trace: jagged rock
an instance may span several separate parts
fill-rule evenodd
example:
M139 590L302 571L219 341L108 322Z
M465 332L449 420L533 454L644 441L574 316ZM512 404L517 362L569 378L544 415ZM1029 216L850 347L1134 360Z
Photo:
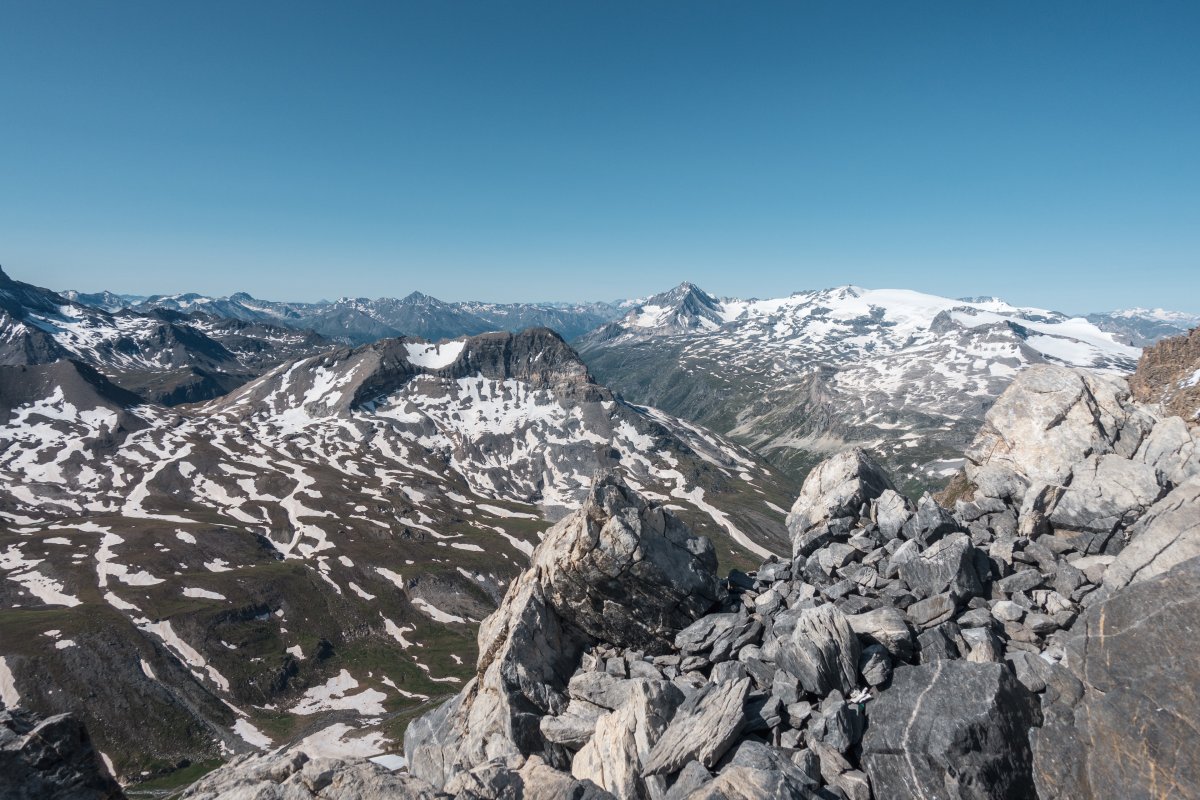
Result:
M796 542L800 536L835 518L856 517L864 504L879 496L886 490L895 488L886 474L863 450L857 448L839 454L823 461L809 473L787 518L787 526L793 537L794 555L800 555L796 550Z
M439 799L450 795L457 800L581 800L616 800L614 796L589 781L581 781L548 765L538 755L524 759L518 758L507 761L499 759L483 764L468 772L458 773L445 787L446 794L438 794ZM406 800L407 795L395 795Z
M862 762L876 797L898 800L909 798L995 798L1034 797L1028 730L1041 721L1036 699L1002 664L979 664L961 661L939 661L934 664L896 669L891 686L868 706L868 728L862 743Z
M686 800L692 793L712 780L714 776L698 761L693 760L688 763L679 773L663 800Z
M899 568L899 575L915 593L924 598L947 591L957 600L964 600L982 593L983 585L975 569L975 550L967 534L955 533L940 539L923 551L901 564Z
M1059 701L1047 707L1047 726L1034 734L1036 776L1040 796L1096 800L1120 797L1200 797L1200 761L1197 757L1196 731L1200 728L1200 664L1195 655L1195 631L1200 628L1200 559L1194 558L1169 570L1131 584L1091 608L1077 621L1066 649L1066 667L1084 684L1083 698L1072 696L1069 686Z
M411 773L441 788L454 775L494 759L542 753L547 745L540 726L541 717L562 714L567 705L568 681L594 636L620 647L637 647L653 653L667 650L676 633L705 612L716 598L715 557L709 540L693 536L667 511L649 505L611 474L597 480L582 508L550 529L532 555L531 567L511 584L498 610L480 625L476 675L456 697L410 724L404 742Z
M891 660L887 651L882 645L873 644L863 649L860 658L859 671L867 685L874 687L883 685L891 678L892 670Z
M909 499L892 489L886 489L875 500L872 507L875 521L882 535L888 539L895 538L908 520L915 512L915 508Z
M699 790L688 796L689 800L777 800L781 798L795 798L801 800L814 796L811 790L816 789L810 777L778 750L757 742L747 741L740 744L733 752L715 780L704 784Z
M1129 401L1129 391L1124 382L1082 370L1048 365L1035 365L1021 372L988 412L983 425L965 455L975 466L1002 465L1035 485L1063 484L1075 464L1093 454L1117 453L1127 458L1133 455L1155 421L1150 413Z
M1106 595L1130 584L1146 580L1167 571L1176 565L1200 555L1200 476L1194 476L1182 484L1149 509L1143 517L1127 531L1130 542L1104 572L1104 591Z
M1200 428L1190 427L1180 417L1172 416L1158 420L1138 450L1134 459L1155 469L1170 486L1177 486L1193 476L1200 474Z
M706 612L717 601L716 556L709 540L693 535L680 520L660 506L652 506L611 474L597 482L583 507L566 522L553 527L532 557L533 569L541 571L540 580L548 600L565 620L591 636L621 646L637 647L651 653L667 652L676 633Z
M101 763L83 724L71 714L60 714L42 719L32 713L0 708L0 796L8 800L119 800L125 796Z
M861 649L858 639L846 616L833 605L828 604L800 610L796 615L794 629L782 633L775 661L781 668L798 678L805 690L823 696L836 689L848 695L857 685L858 662Z
M1090 456L1072 468L1070 482L1049 514L1049 522L1057 530L1083 531L1108 534L1133 522L1164 494L1154 467L1111 454L1100 456Z
M904 525L901 534L906 539L915 541L922 547L927 547L949 533L960 530L961 526L951 513L942 507L929 495L924 495L918 503L916 514L911 517Z
M747 678L737 682L707 685L688 698L679 708L666 729L644 761L643 775L669 775L677 771L690 761L697 760L710 769L732 744L745 725L746 719L744 708L752 682Z
M947 592L917 602L910 605L905 612L915 627L922 630L934 627L951 618L957 608L957 604L951 594Z
M302 752L275 752L270 754L242 756L206 775L186 790L181 797L188 800L311 800L318 798L333 800L374 800L381 797L394 797L406 800L435 800L439 794L426 783L406 773L394 773L365 759L310 758Z
M626 700L620 708L602 717L596 722L594 734L572 761L571 774L578 779L591 781L620 798L648 797L652 792L646 781L655 782L653 794L663 794L666 783L660 778L643 778L641 773L644 762L666 728L676 710L684 701L684 694L670 682L633 681Z
M1046 580L1038 569L1023 569L1003 578L996 582L996 587L1002 592L1009 595L1019 592L1027 592L1041 586Z
M704 616L685 628L676 635L674 642L675 647L687 656L702 653L711 653L718 659L727 658L734 641L749 622L748 618L736 613L718 613Z
M867 642L882 645L896 659L907 661L912 657L914 650L914 635L908 625L904 612L892 606L883 606L872 611L846 616L853 631Z
M562 745L573 750L578 750L586 744L595 731L596 722L607 712L604 708L584 701L572 700L564 714L557 716L546 716L541 719L539 725L542 734L547 741Z

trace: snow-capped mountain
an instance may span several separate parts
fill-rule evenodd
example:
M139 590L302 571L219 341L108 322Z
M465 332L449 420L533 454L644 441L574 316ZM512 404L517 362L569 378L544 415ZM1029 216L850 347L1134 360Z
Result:
M314 333L275 325L216 318L198 314L185 315L168 309L153 309L144 314L125 308L111 313L45 289L13 280L0 270L0 365L42 365L67 357L93 367L115 383L149 400L167 404L201 401L223 394L280 362L329 347L333 344Z
M868 446L914 489L948 476L987 408L1019 370L1034 363L1060 363L1108 372L1131 372L1141 352L1085 319L1045 310L1015 307L995 298L953 299L904 290L872 290L849 286L768 300L715 299L686 284L633 308L627 316L579 340L581 354L600 379L630 400L650 404L724 433L798 474L823 454L853 444Z
M573 351L552 331L540 329L517 334L496 333L436 344L417 339L391 339L284 363L219 399L175 410L146 404L78 361L0 367L0 598L3 609L0 667L24 707L50 714L73 706L121 775L304 739L323 752L375 753L397 739L407 713L467 681L476 656L473 625L493 608L550 521L578 505L597 469L617 468L646 495L668 503L697 531L712 537L725 564L748 566L770 551L788 552L784 515L795 486L746 449L656 410L628 404L594 381Z
M1101 329L1115 334L1118 340L1136 347L1147 347L1163 339L1186 334L1190 329L1200 326L1200 315L1161 309L1132 308L1128 309L1087 315L1086 319Z
M353 344L361 344L385 338L409 335L433 340L473 335L493 331L518 331L533 327L551 327L569 340L592 330L620 313L621 309L610 303L520 303L446 302L419 292L414 292L402 298L341 298L333 302L297 303L261 300L244 293L216 298L192 293L143 297L110 293L86 294L66 291L65 296L110 311L126 308L142 313L163 309L189 314L197 312L217 317L256 322L269 322L299 329L312 330L326 337Z

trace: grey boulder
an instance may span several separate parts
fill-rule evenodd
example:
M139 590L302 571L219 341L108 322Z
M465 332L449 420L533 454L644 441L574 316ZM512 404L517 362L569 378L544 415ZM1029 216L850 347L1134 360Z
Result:
M893 673L892 685L867 707L868 727L862 743L862 762L876 797L898 800L936 798L1004 800L1035 796L1028 731L1041 721L1037 699L1001 664L943 660L927 665L899 668Z
M826 459L813 469L806 478L787 518L787 526L794 543L805 533L832 519L857 516L864 505L889 489L895 489L889 477L863 450L855 448Z

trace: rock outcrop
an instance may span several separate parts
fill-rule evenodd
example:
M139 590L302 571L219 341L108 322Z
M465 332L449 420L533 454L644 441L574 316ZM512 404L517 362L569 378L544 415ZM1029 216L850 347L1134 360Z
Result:
M8 800L122 800L125 796L120 787L104 768L84 726L72 715L62 714L42 719L28 712L0 709L0 796Z
M650 505L611 474L598 480L581 509L552 528L533 554L532 565L510 587L499 609L480 626L477 675L454 699L411 724L404 745L413 774L441 788L453 777L494 759L541 754L553 765L565 766L561 745L547 739L540 725L543 717L560 715L568 711L568 683L585 649L599 640L652 653L669 649L676 632L703 614L717 600L716 558L709 540L692 535L668 510Z
M1165 339L1145 349L1130 382L1134 397L1142 402L1162 405L1165 414L1177 416L1193 425L1200 424L1200 328L1194 328L1186 335Z

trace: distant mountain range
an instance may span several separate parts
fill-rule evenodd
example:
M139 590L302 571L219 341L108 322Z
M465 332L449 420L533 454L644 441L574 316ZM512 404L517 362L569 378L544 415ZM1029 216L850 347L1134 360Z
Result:
M1140 343L1183 332L1200 319L1172 312L1133 310L1077 318L1042 309L1016 307L996 298L953 299L904 290L872 290L848 286L766 300L716 298L688 283L634 304L625 314L579 339L575 345L598 378L630 400L655 406L730 436L798 477L827 454L856 443L873 451L913 493L939 484L957 468L963 447L975 433L985 411L1018 371L1033 363L1057 363L1106 372L1132 372L1140 353Z
M311 330L329 338L352 344L360 344L384 338L408 335L434 340L497 331L518 331L533 327L550 327L568 340L590 331L622 312L618 305L602 302L576 304L564 303L521 303L445 302L416 291L403 298L350 298L312 303L297 303L260 300L245 293L216 298L193 294L141 296L104 292L93 294L68 291L63 295L76 302L110 311L131 310L138 313L166 310L187 314L197 313L252 322L263 322Z
M515 332L531 327L550 327L570 342L613 321L616 330L626 327L653 329L659 336L718 327L751 305L778 301L716 299L689 282L646 299L575 303L521 303L447 302L416 291L402 298L348 298L310 303L261 300L241 291L223 298L191 293L172 295L141 295L63 291L61 295L71 301L113 313L124 310L145 314L158 310L272 324L311 330L331 339L355 345L403 334L434 340L504 330ZM1119 342L1140 348L1200 325L1200 315L1157 309L1134 308L1088 314L1084 318L1101 330L1115 334ZM964 302L981 303L989 298L960 298Z

